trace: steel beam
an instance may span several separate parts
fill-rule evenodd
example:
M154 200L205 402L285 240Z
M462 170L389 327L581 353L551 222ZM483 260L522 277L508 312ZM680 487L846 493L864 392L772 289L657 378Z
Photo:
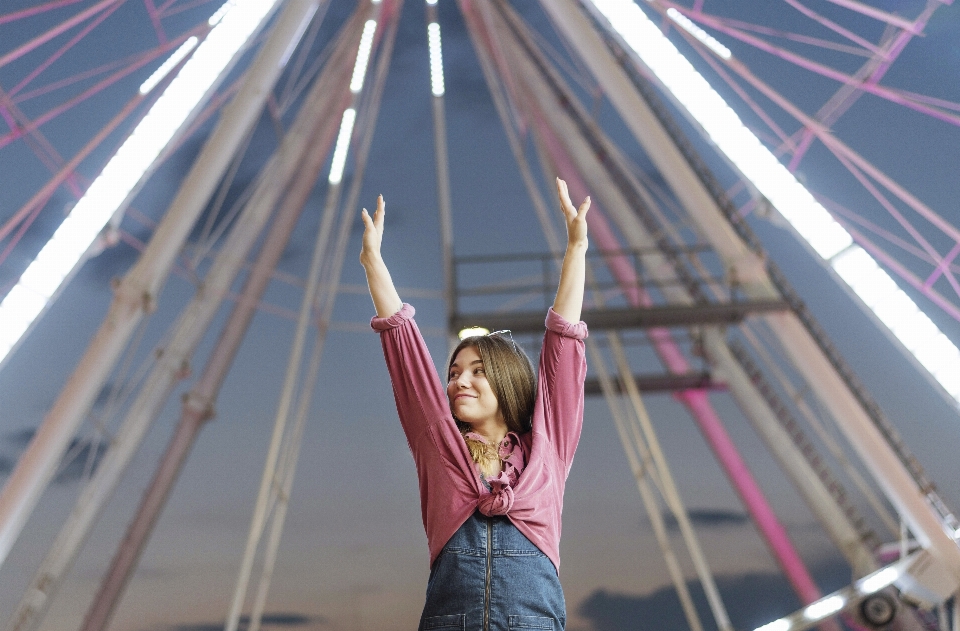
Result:
M189 233L241 142L259 115L267 95L283 68L282 62L291 37L275 27L276 37L269 37L249 67L239 91L224 112L137 263L118 284L110 309L54 404L48 412L0 493L0 564L4 561L54 474L69 443L91 408L95 399L141 320L156 308L157 298ZM269 21L269 12L263 19L260 26ZM259 26L251 35L251 40L259 30Z
M682 327L706 324L738 324L751 314L785 311L789 309L785 302L777 300L752 300L700 305L667 305L638 308L619 308L585 309L582 314L583 321L588 322L592 330L645 329L655 327ZM451 319L451 330L458 331L466 327L479 326L492 330L509 329L515 333L535 333L543 330L543 311L530 312L455 314Z
M673 392L691 389L725 390L728 386L724 382L717 380L708 371L703 373L640 375L633 376L638 391L651 393L662 392ZM585 382L584 390L586 396L603 394L600 381L595 378L588 378ZM618 381L614 381L611 386L615 393L623 393L624 389L622 384Z
M633 133L648 152L689 213L698 230L716 249L727 269L735 270L745 292L750 296L768 299L779 293L757 253L751 252L746 230L735 230L734 217L726 216L687 160L677 149L664 126L656 117L577 4L571 0L542 0L542 4L567 40L581 56ZM874 477L925 548L933 550L937 559L947 565L960 584L960 548L947 530L943 517L930 501L932 490L921 486L880 424L865 408L857 389L825 352L814 335L792 311L764 315L792 361L815 391ZM696 199L688 199L690 191Z

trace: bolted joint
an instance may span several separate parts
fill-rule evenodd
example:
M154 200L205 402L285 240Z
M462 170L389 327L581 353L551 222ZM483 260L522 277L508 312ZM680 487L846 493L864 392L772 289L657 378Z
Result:
M210 398L191 391L182 395L182 400L185 411L189 412L195 416L200 422L207 422L216 416L215 408Z
M116 299L120 302L126 305L142 311L146 314L153 313L157 307L153 292L148 288L138 287L127 277L123 278L115 278L111 280L111 287Z

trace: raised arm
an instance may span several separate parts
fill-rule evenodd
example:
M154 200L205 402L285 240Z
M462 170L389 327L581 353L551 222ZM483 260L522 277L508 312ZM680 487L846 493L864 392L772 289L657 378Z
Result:
M362 219L365 228L362 241L362 248L360 256L360 261L365 270L369 291L378 317L385 318L395 314L402 308L403 304L395 287L388 269L381 256L381 245L384 227L385 205L382 195L377 198L377 208L372 219L366 209L362 209Z
M571 323L577 323L580 319L584 295L585 273L585 256L588 245L586 215L591 203L589 195L578 208L573 207L565 181L557 177L557 187L560 204L565 220L568 240L562 265L558 289L553 308L555 312Z

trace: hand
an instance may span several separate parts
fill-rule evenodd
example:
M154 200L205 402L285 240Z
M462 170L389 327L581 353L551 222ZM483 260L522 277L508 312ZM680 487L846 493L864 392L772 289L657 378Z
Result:
M558 193L561 209L564 215L568 239L568 244L586 246L588 229L586 219L586 214L591 204L590 196L586 197L578 209L573 206L569 194L566 182L558 177L556 180Z
M364 224L364 231L362 239L362 247L360 257L361 264L365 266L380 259L380 251L384 227L385 205L382 195L377 197L377 207L373 218L370 217L368 212L364 207L361 217Z

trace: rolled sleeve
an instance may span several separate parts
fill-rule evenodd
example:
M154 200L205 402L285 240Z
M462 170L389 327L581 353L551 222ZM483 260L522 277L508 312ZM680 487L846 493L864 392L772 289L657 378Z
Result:
M415 314L415 310L413 306L404 302L402 308L391 316L384 318L374 316L371 320L371 328L377 332L381 332L396 328L402 325L407 321L412 319Z
M547 330L552 331L564 337L582 340L588 338L588 331L586 323L582 321L575 323L571 323L556 312L551 307L548 311L545 321L545 326Z

